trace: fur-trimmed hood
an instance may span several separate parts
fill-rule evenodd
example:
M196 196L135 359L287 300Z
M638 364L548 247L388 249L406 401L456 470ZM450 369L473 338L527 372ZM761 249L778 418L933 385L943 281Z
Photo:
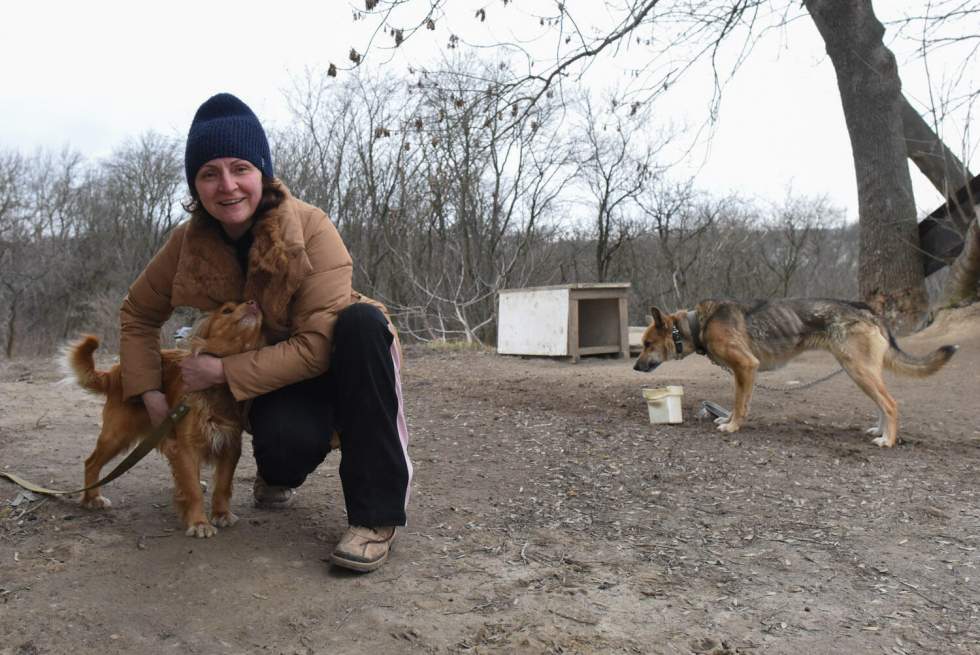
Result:
M195 212L187 225L173 282L172 305L210 309L227 301L256 300L262 310L266 331L277 336L289 331L289 303L300 284L314 270L307 255L303 229L298 212L301 207L284 186L280 185L286 196L282 203L259 220L252 229L254 241L250 251L247 277L242 271L237 261L234 247L224 238L219 223L203 212Z

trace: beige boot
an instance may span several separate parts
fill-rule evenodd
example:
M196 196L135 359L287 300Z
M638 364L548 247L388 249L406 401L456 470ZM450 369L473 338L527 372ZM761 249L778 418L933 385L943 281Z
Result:
M395 535L395 527L391 526L385 527L371 528L351 525L334 550L331 557L334 564L342 567L361 572L369 572L377 569L386 561Z
M268 509L279 508L284 507L290 503L295 493L293 488L281 486L269 485L260 477L257 475L254 482L253 489L254 503L256 507Z

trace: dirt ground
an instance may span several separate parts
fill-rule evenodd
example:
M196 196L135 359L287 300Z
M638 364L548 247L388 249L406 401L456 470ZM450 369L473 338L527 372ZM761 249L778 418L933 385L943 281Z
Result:
M732 405L728 374L699 357L667 364L652 374L635 373L624 360L593 358L577 363L507 357L484 352L408 347L403 375L416 473L408 526L400 531L390 562L373 574L359 575L333 569L324 561L346 524L337 470L339 454L333 453L285 511L256 511L249 502L254 466L248 446L236 476L238 524L205 541L185 537L174 519L168 468L156 453L105 489L115 506L106 512L82 511L72 499L23 501L16 486L0 480L0 654L97 653L716 653L980 653L980 421L977 406L980 359L980 307L949 312L925 332L900 341L915 354L952 341L963 347L947 368L929 380L887 378L902 412L899 447L879 450L863 431L877 418L871 404L843 375L804 391L785 389L820 377L836 367L828 355L812 353L761 379L749 420L742 432L727 437L694 416L703 399ZM56 384L59 374L49 361L15 361L0 368L0 467L60 488L80 487L82 464L97 435L100 402L73 387ZM684 386L684 424L650 426L640 388L665 384Z

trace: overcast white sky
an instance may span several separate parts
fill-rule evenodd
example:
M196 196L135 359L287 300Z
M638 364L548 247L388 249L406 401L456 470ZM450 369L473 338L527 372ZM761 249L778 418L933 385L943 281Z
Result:
M346 63L349 47L366 43L363 23L353 23L351 6L343 0L258 2L184 1L161 3L102 1L21 0L5 3L0 24L0 61L4 61L0 94L0 146L31 154L37 147L58 148L67 144L91 158L106 156L126 139L148 130L183 136L198 105L215 92L229 91L244 99L267 125L283 125L290 119L283 92L304 69L324 70L329 62ZM856 217L856 195L850 151L833 70L813 23L807 18L768 39L725 90L720 121L709 149L692 158L699 186L721 194L732 189L761 200L779 201L791 186L795 193L825 194L851 218ZM928 99L921 64L896 47L906 95L915 100ZM677 121L703 109L707 96L691 92L690 97L676 98L658 115ZM917 205L928 212L942 200L914 170ZM905 7L922 5L914 0L877 0L879 18L896 18ZM422 44L389 65L402 71L406 56L418 56ZM597 0L569 0L594 4Z

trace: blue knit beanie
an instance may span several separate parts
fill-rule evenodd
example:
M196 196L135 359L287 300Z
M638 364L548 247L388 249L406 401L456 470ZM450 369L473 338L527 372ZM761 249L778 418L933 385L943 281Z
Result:
M185 153L185 172L192 196L197 197L194 180L199 169L210 160L223 157L233 157L249 161L267 177L274 177L273 165L266 135L257 117L247 105L235 96L227 93L221 93L211 97L198 108L188 134Z

